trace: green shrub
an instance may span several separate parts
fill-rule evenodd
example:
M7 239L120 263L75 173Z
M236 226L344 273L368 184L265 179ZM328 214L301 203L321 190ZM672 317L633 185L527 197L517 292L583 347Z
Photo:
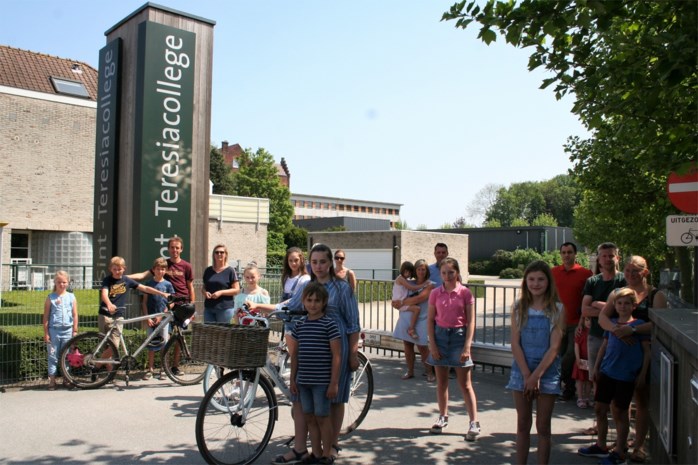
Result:
M542 259L542 255L533 249L518 249L513 251L511 256L512 260L511 268L520 268L525 269L531 262Z
M501 271L499 275L500 279L518 279L523 278L524 272L522 269L518 268L506 268Z
M42 378L47 377L47 348L43 338L43 326L22 326L0 327L0 340L7 341L0 349L0 364L3 368L4 378L8 380L22 380ZM137 349L146 337L145 331L138 329L131 329L125 328L123 333L127 346L131 350ZM147 350L143 350L137 358L138 366L145 366L147 362ZM78 332L85 332L96 331L95 327L81 327Z

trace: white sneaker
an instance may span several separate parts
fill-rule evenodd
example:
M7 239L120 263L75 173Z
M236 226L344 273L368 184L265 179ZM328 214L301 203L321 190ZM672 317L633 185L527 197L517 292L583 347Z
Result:
M430 431L431 434L441 434L442 430L446 428L448 425L448 416L439 416L438 420L437 420L431 428Z
M158 380L167 380L168 378L165 372L163 371L161 371L158 378L160 379Z
M481 428L479 422L475 421L471 421L469 427L469 429L465 437L466 440L470 441L474 441L476 437L480 434L481 430Z

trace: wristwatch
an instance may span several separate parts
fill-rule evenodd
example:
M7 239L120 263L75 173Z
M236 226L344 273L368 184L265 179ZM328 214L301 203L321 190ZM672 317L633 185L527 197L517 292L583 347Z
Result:
M635 326L631 326L631 330L634 335L636 332L636 328Z

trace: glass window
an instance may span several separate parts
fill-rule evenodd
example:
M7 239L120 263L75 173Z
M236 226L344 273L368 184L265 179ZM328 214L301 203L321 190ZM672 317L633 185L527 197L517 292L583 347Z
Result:
M51 76L51 80L53 85L57 93L65 94L78 97L89 98L89 94L83 83L78 81L73 81L65 79Z

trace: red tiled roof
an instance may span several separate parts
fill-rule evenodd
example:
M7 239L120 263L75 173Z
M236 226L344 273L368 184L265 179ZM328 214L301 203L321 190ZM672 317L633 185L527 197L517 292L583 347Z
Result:
M86 63L6 46L0 44L0 85L10 87L52 94L57 94L49 78L52 76L69 80L82 82L90 95L89 100L97 101L98 71ZM77 73L72 70L74 65L78 66L82 73Z

